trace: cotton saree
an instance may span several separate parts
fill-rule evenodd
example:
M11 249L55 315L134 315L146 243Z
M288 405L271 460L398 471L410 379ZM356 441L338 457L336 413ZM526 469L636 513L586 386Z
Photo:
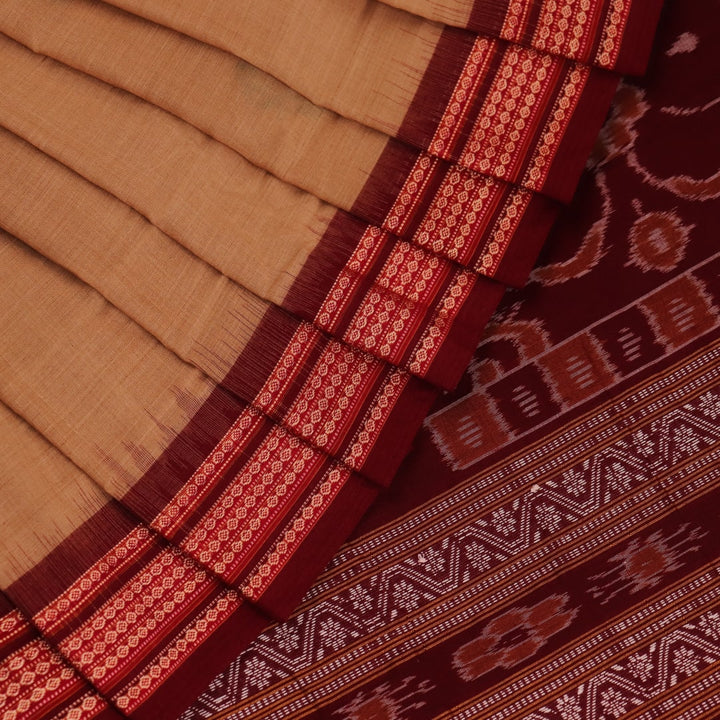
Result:
M378 2L189 3L8 0L0 8L0 276L0 369L2 580L2 710L10 718L171 718L187 706L209 678L273 621L287 615L396 470L439 390L456 385L506 287L522 285L561 206L570 198L622 72L642 69L660 9L660 2L509 3L502 29L435 15L422 4L405 9ZM548 26L573 36L567 43L542 40Z

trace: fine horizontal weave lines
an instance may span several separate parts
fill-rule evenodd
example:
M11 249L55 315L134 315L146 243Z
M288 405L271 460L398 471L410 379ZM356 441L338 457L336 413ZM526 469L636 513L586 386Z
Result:
M277 47L262 37L262 14L248 4L255 30L228 6L181 8L177 24L132 7L75 0L61 8L44 0L9 1L0 8L0 96L2 332L0 394L5 433L19 449L0 458L0 471L16 501L0 507L0 526L4 527L2 587L45 654L2 638L3 707L16 718L164 717L180 711L209 677L274 618L285 616L397 467L438 388L455 384L506 284L523 283L562 199L568 198L617 78L563 58L440 26L377 4L286 5ZM18 694L11 672L36 658L62 675L53 697ZM299 87L285 86L266 72L284 68L298 40L307 41ZM214 31L245 33L241 51L215 42ZM185 21L210 32L198 40L181 33ZM308 33L308 21L333 41L321 46ZM373 115L357 112L365 98ZM37 687L31 672L22 683ZM405 65L394 53L406 49Z
M552 214L552 204L543 196L424 156L380 133L321 109L253 66L238 61L234 56L163 27L103 5L76 2L62 9L47 0L33 0L33 8L44 23L31 29L22 20L28 9L27 3L5 2L0 13L0 29L30 48L130 92L182 118L275 175L368 222L499 280L513 282L505 271L509 263L503 263L510 240L524 253L533 254L519 226L531 226L536 233L539 219ZM102 51L107 34L120 34L132 40L134 53L112 58ZM360 193L374 165L384 157L388 172L378 173L372 187ZM424 218L415 218L425 193L436 195ZM151 85L142 70L152 63L162 75ZM190 89L181 87L179 78L192 73L197 83ZM288 101L267 105L262 101L271 93ZM220 112L213 113L205 95L210 89ZM464 203L457 204L459 183L469 195ZM341 167L336 162L335 153L339 151L347 156ZM442 235L434 230L432 222L451 231ZM286 135L295 139L292 145L282 140ZM408 174L403 185L401 173Z
M122 199L194 253L266 300L290 309L366 351L407 367L420 375L427 375L440 346L434 333L442 334L451 324L468 325L460 310L466 305L476 309L479 295L501 292L494 283L342 214L253 168L238 155L168 115L76 73L50 63L10 42L2 45L8 76L22 87L25 72L34 78L20 100L8 93L0 119L12 131ZM316 292L333 277L330 273L340 257L307 261L322 236L334 244L325 254L349 252L345 273L356 285L355 295L364 301L347 306L332 302L333 286L324 302L301 293L309 283ZM198 179L186 176L166 203L162 192L174 173L182 173L202 160L206 174L203 182L212 183L212 194ZM367 327L367 314L381 302L389 318L384 324ZM252 248L249 238L267 234L267 254ZM53 108L53 123L32 121L44 106ZM302 270L310 276L289 299L288 289ZM63 98L54 98L54 88L63 82L71 88ZM148 175L141 164L151 160L156 171ZM107 126L105 137L99 136L94 122ZM349 245L356 237L359 245L351 254ZM68 130L55 131L62 118ZM173 142L183 148L171 152Z

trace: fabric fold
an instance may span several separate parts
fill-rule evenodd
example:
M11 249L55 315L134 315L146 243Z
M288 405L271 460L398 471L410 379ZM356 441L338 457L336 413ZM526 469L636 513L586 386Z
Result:
M594 3L584 3L574 0L533 2L533 0L449 0L379 0L386 4L435 21L520 44L541 51L626 74L640 74L644 72L662 2L651 0L629 4L610 0Z
M340 406L349 407L349 417L336 417L334 433L327 421L318 425L317 439L324 427L327 444L343 431L352 430L347 453L336 458L306 443L272 421L259 410L222 389L170 353L94 291L54 268L7 236L2 240L4 316L0 319L7 346L1 359L9 371L0 383L0 397L134 515L275 616L285 614L298 599L294 581L283 576L292 555L291 576L319 571L328 551L319 551L366 508L377 492L377 486L354 473L344 458L361 466L386 421L399 428L390 434L402 447L405 426L395 413L406 412L415 425L422 417L433 394L416 394L392 368L386 378L366 365L354 367L355 381L338 389ZM293 554L307 541L316 549L318 560L305 567ZM317 525L337 501L346 520L336 526ZM62 345L63 335L76 335L83 328L82 353L71 344ZM265 605L264 593L272 586L280 608ZM51 365L39 349L42 345L55 348ZM295 340L295 352L301 353L312 339ZM53 373L61 372L63 386L54 385ZM133 348L133 354L117 359L123 348ZM12 351L25 343L25 358ZM281 594L274 587L288 582L289 587ZM33 309L18 314L20 302ZM335 350L335 362L343 363L343 354ZM310 414L319 406L310 399ZM349 390L358 391L355 404Z
M170 236L244 287L359 348L448 388L458 379L459 371L438 359L439 337L469 335L489 318L504 287L366 224L254 168L232 151L160 110L35 55L9 40L1 43L8 77L22 87L22 77L32 77L32 87L16 99L9 91L1 96L0 123L130 205ZM388 317L385 322L368 324L368 317L377 313ZM467 360L478 337L472 337L463 354ZM54 88L65 83L68 90L59 98ZM184 178L167 193L173 177ZM53 109L40 123L43 108ZM98 123L107 128L102 134L97 131Z
M261 10L251 2L217 2L213 15L203 13L187 3L178 9L153 0L114 0L111 4L230 52L269 73L317 104L409 143L430 154L565 201L570 198L599 128L617 84L617 75L567 59L426 20L378 3L321 1L309 13L301 0ZM283 52L273 52L269 46L281 38Z
M66 664L62 658L37 632L30 622L4 595L0 594L0 679L3 689L0 699L0 707L6 717L27 717L36 720L50 720L57 717L80 717L84 720L120 720L123 716L113 708L84 681L83 677Z
M543 237L541 225L549 226L555 216L556 203L544 196L419 153L409 146L317 106L263 72L228 53L109 6L78 0L61 8L48 0L32 0L32 4L9 0L0 9L0 31L33 50L133 94L177 116L240 154L254 165L332 205L419 246L507 284L522 285L537 252L536 238ZM107 53L109 38L123 47L123 53ZM152 79L148 78L146 69L150 64L158 68ZM31 25L24 21L30 10L36 18ZM188 76L194 79L191 89L181 83Z
M50 687L58 684L73 707L67 717L118 717L125 713L144 718L158 717L141 706L145 695L165 684L163 705L178 712L193 692L180 692L178 699L167 692L170 683L185 662L196 664L192 655L206 644L231 649L222 639L229 629L249 639L268 624L268 618L243 602L238 593L227 588L178 550L170 546L116 503L4 406L0 404L0 427L13 452L2 457L3 491L14 500L1 508L1 524L16 523L15 532L3 534L2 553L23 559L23 566L2 569L2 590L25 618L24 628L16 613L14 631L26 635L36 632L37 638L20 652L26 660L43 659L59 677L46 679ZM29 488L23 472L29 465L33 470L33 481ZM50 699L55 714L59 698ZM193 688L203 687L199 675ZM89 689L79 679L87 678Z
M0 700L18 708L17 720L113 720L117 717L157 720L180 712L216 671L276 618L285 618L396 471L437 394L456 385L507 285L522 286L551 226L574 189L622 69L643 66L658 3L590 1L586 20L573 3L487 1L503 26L480 33L479 3L331 0L258 5L247 0L172 4L143 0L6 1L0 9L0 397L0 434L11 448L0 456L1 503ZM16 692L18 661L51 668L57 693L42 696L37 676ZM545 36L556 23L579 40Z

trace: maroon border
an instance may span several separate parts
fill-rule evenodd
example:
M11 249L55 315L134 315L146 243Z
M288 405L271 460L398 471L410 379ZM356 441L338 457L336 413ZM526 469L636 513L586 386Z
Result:
M403 140L416 147L427 148L430 144L452 95L458 78L471 52L475 39L475 34L461 29L446 27L440 37L426 71L396 135L398 139Z
M641 75L645 73L651 54L652 45L663 7L663 0L644 0L644 2L634 2L631 6L630 12L623 35L621 47L614 69L618 72L633 75Z
M542 191L564 202L569 202L573 195L581 175L607 114L619 81L619 75L594 68L590 70L587 82L553 160Z
M416 149L394 138L388 138L388 141L376 164L351 208L350 213L358 216L377 226L382 227L386 217L394 206L401 191L417 160L422 153Z
M52 602L93 565L137 527L138 523L122 510L118 504L111 501L76 529L36 565L4 590L9 601L26 615L32 617ZM113 586L120 586L126 578L124 573L121 578L113 578Z
M468 29L479 34L485 34L499 37L506 18L509 0L495 0L495 2L488 2L488 0L475 0L467 21L467 25Z
M317 314L340 272L344 268L367 228L367 223L342 211L338 210L321 238L310 254L284 299L283 306L288 312L312 322Z
M186 658L178 670L164 683L155 690L129 717L139 720L155 720L179 716L200 693L205 690L212 679L237 656L240 650L246 647L272 623L247 603L243 603L222 625Z
M450 389L458 383L469 363L485 328L501 299L506 289L505 285L479 276L466 301L455 319L449 334L435 358L427 374L429 380L442 378Z
M392 424L393 432L383 433L372 448L363 466L364 472L378 479L383 478L380 482L384 486L389 486L398 468L409 451L422 422L439 394L439 389L413 376L409 376L408 384L398 399L388 419L388 425Z
M525 211L523 217L505 251L493 278L510 286L518 288L524 285L536 262L538 256L562 207L560 203L540 194L534 193Z
M338 548L351 533L363 515L377 497L379 488L357 475L352 475L340 490L329 508L321 517L305 539L293 554L278 576L270 585L257 603L258 607L268 614L277 617L288 617L300 603L305 593L335 554Z
M480 82L475 88L470 102L458 131L455 135L453 142L446 150L447 156L452 162L458 162L471 136L484 105L489 92L497 77L498 72L505 57L509 44L501 39L492 39L490 60L487 68L482 75ZM498 180L512 181L512 178L500 178L490 175ZM473 36L473 42L477 36Z
M260 607L284 614L289 612L377 495L377 487L354 473L264 596ZM246 405L218 387L192 417L185 428L142 479L143 498L133 489L124 501L144 517L158 509L148 507L145 493L169 500L187 480ZM181 712L219 670L268 625L266 616L245 603L186 659L179 670L149 697L131 717L153 720ZM616 76L593 70L552 165L544 191L568 199L575 186L611 100L617 80ZM429 144L474 41L472 33L449 28L443 32L431 62L397 136L423 139ZM344 213L338 213L293 285L284 306L292 312L312 320L367 225ZM428 379L454 384L466 366L485 325L503 293L503 284L479 278L452 326L449 335L431 367ZM411 376L364 467L367 474L390 478L399 465L438 391L430 385ZM379 161L356 205L377 213L392 201L389 189L402 183L417 156L394 144ZM246 351L241 354L228 376L229 386L248 394L261 385L262 371L252 377L243 373L243 368L260 367L269 372L284 349L285 330L273 339L266 335L267 324L261 323ZM522 278L543 240L553 212L538 209L537 226L528 218L523 243L511 243L501 264L508 277ZM88 557L98 558L117 541L112 533L96 533L94 523L103 523L102 511L76 531L75 537L92 530L93 544L83 543L74 550L76 563L82 555L85 570ZM635 52L646 55L655 26L649 30L642 25L659 16L660 0L655 0L651 10L634 10L628 24L625 43L633 39L643 47ZM51 599L67 587L67 582L52 574L46 589ZM65 542L34 569L46 568L72 548ZM399 163L389 181L377 179L390 173L393 161ZM47 604L45 597L32 599L39 608ZM287 333L292 331L294 321L287 317ZM109 548L96 541L101 536Z

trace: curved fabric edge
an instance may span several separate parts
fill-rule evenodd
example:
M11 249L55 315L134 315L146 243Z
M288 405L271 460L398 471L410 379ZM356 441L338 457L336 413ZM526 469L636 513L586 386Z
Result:
M378 488L360 475L350 474L298 546L254 603L265 613L287 615L337 548L345 539L378 492ZM243 603L202 642L200 646L169 667L167 677L130 713L130 717L153 718L181 710L221 667L266 627L268 619ZM414 436L439 389L411 377L387 408L387 399L379 399L376 406L387 411L379 430L373 430L373 418L357 432L371 438L363 469L389 481L408 450ZM504 288L499 282L489 287L481 283L472 288L452 319L446 333L428 363L428 379L440 386L453 387L463 371L486 323L499 300ZM565 196L572 191L604 117L617 81L616 76L597 74L597 85L587 85L589 91L574 112L570 126L561 144L550 176L561 194ZM527 247L506 258L507 272L522 284L549 229L539 222L539 228L528 238ZM327 273L327 259L320 248L306 265L307 275L297 281L304 287L312 286L318 289L318 312L338 274ZM217 408L203 407L175 441L182 445L184 432L196 432L197 426L216 414ZM210 451L223 435L216 417L203 427ZM248 359L245 353L238 358L234 371L240 374ZM262 323L254 337L261 342ZM302 309L308 313L306 294Z
M557 2L522 0L477 0L446 5L431 2L415 3L411 0L380 0L387 4L440 23L513 42L544 52L590 64L624 74L643 74L649 48L663 0L652 0L631 5L627 14L621 4L606 0L599 8L593 22L588 22L588 9L571 1ZM603 44L611 34L615 41L608 50Z

